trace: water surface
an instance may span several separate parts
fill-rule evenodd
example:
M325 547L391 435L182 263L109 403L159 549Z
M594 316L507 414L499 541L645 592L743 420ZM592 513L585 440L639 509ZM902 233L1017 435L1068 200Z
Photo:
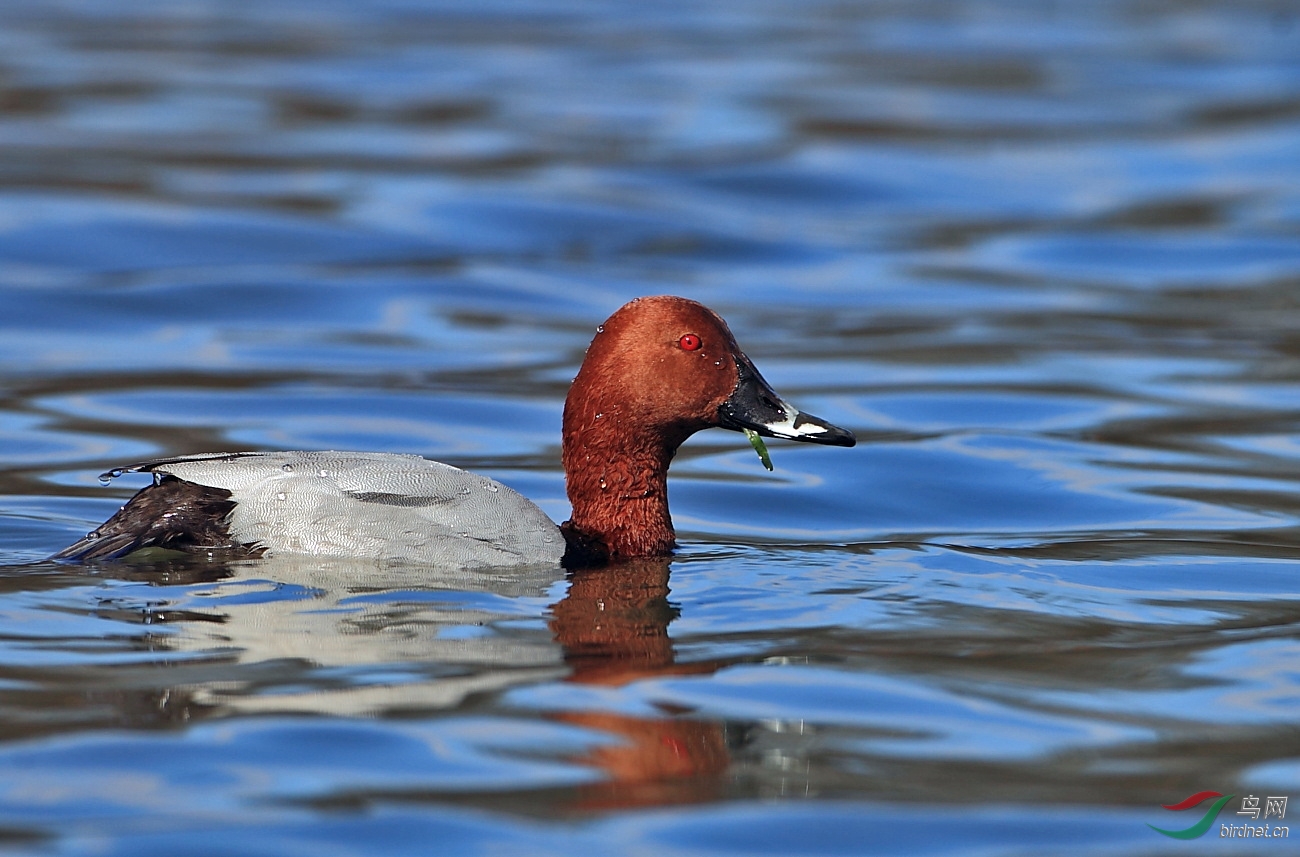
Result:
M1165 840L1146 825L1183 828L1196 820L1160 809L1195 792L1300 796L1300 46L1300 12L1289 2L662 3L119 2L9 0L0 11L0 849L47 854L271 854L542 853L769 854L1284 853L1281 841ZM338 561L165 559L75 568L41 561L110 514L142 480L99 485L97 473L147 457L215 450L333 448L419 453L499 478L566 518L558 429L564 394L596 325L629 297L681 293L718 309L774 387L799 405L859 434L853 451L773 443L770 475L738 434L711 431L689 441L672 467L677 556L569 578L559 569L476 575Z

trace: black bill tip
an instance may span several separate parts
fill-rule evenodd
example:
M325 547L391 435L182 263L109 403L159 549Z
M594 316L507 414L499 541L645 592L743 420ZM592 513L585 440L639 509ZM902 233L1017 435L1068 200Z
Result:
M748 429L764 436L834 446L851 447L856 444L856 438L852 432L832 424L818 417L802 412L776 394L748 359L743 357L737 360L739 375L737 387L719 409L719 423L723 427L739 431Z

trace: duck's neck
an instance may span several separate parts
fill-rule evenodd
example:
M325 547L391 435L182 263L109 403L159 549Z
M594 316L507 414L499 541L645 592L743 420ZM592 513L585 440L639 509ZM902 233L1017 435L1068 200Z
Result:
M668 466L683 438L620 421L618 411L576 414L566 407L563 443L563 457L567 491L572 507L572 517L563 527L574 565L586 565L619 558L669 555L675 545L667 493Z

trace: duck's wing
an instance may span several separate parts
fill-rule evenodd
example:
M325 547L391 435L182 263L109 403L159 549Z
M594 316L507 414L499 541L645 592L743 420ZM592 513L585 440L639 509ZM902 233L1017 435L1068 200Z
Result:
M559 562L565 543L555 525L538 507L508 487L485 477L417 456L329 451L319 452L222 453L185 456L141 463L109 475L128 471L153 472L157 484L143 490L121 511L126 512L149 492L176 481L222 492L232 505L223 520L230 542L272 553L367 557L390 561L408 561L460 567L493 566Z

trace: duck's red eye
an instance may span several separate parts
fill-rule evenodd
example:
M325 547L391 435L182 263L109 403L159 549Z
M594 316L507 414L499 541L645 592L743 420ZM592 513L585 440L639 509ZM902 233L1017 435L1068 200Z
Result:
M693 351L697 350L701 347L702 343L699 337L694 334L689 333L682 336L679 341L679 347L686 351Z

